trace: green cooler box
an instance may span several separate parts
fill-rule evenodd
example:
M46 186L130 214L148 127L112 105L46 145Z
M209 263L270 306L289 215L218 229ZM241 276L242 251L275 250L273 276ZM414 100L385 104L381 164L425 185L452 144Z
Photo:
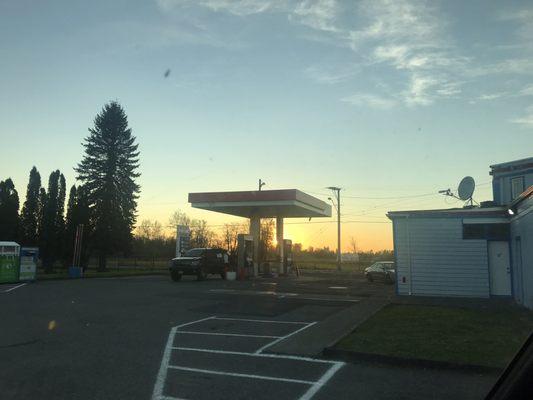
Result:
M0 241L0 283L13 283L19 281L20 251L20 245L15 242Z

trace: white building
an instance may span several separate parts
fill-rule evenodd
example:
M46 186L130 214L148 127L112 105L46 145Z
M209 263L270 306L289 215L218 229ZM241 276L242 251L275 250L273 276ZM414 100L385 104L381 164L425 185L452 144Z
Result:
M493 177L494 204L485 207L475 207L435 210L424 210L389 212L388 216L393 222L393 234L397 273L396 291L400 295L484 297L497 296L512 296L521 304L533 309L533 186L526 188L517 196L516 191L521 189L519 182L529 183L533 181L533 158L490 166Z

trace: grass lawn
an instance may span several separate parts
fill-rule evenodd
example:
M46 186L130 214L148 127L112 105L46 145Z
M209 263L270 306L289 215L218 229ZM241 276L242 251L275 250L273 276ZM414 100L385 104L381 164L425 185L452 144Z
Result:
M335 345L340 349L406 358L412 358L496 367L505 367L529 335L533 330L533 313L510 306L479 309L472 309L437 306L399 305L389 305L367 320L353 332Z

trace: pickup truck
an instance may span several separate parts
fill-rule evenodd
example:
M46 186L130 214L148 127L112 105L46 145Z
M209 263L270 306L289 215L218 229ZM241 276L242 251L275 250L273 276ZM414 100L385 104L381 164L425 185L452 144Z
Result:
M202 280L206 279L207 275L212 274L220 275L224 280L226 268L229 266L229 257L227 251L219 248L195 248L187 251L181 256L171 260L170 267L170 275L173 281L180 281L183 275L196 275L198 280Z

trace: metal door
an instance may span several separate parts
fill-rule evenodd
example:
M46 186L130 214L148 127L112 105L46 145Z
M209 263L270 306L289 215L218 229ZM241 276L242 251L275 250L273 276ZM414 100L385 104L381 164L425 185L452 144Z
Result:
M511 291L510 259L509 252L509 246L508 242L502 241L489 241L488 244L489 266L490 280L490 287L491 295L506 296L511 296Z

